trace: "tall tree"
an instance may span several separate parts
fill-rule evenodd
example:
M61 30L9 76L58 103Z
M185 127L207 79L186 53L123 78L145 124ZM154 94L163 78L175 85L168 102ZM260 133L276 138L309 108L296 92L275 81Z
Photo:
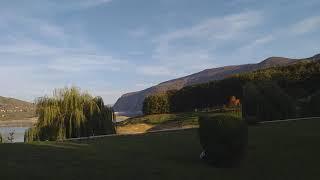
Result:
M67 88L55 90L52 97L47 97L47 96L40 98L36 101L36 110L38 117L38 121L35 127L28 130L25 135L25 141L42 140L56 140L68 138L98 135L116 133L112 122L113 118L113 111L110 107L105 107L104 103L101 97L94 98L87 93L82 93L76 86L71 88Z

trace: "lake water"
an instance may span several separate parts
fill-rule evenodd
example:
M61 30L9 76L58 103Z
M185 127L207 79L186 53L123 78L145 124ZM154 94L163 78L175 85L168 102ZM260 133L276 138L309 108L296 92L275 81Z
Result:
M25 131L29 128L27 127L0 127L0 134L1 134L4 141L6 141L8 136L9 136L9 133L14 132L14 136L13 134L14 140L12 141L17 142L24 142L24 135Z

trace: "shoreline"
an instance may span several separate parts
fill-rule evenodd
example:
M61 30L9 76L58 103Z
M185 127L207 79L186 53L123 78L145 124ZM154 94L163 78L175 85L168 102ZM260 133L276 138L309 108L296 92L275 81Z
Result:
M0 121L0 127L32 127L37 121L37 117L32 117L34 118L27 118L19 120L8 120Z

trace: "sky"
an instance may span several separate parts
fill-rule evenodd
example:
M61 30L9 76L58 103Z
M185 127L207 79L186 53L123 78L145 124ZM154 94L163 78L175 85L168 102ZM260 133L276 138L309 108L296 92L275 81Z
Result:
M320 53L320 0L272 0L268 1L240 0L91 0L0 0L0 96L12 97L33 102L35 98L50 94L56 88L75 86L94 95L103 97L106 104L113 104L124 93L141 90L164 81L198 72L205 69L229 65L255 63L263 60L271 56L280 56L294 58L308 57Z

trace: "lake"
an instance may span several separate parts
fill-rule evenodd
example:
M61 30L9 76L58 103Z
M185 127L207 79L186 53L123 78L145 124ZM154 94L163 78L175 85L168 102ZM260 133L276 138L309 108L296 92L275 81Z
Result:
M24 142L24 135L25 131L29 128L27 127L0 127L0 134L1 134L4 141L6 141L8 136L10 132L14 132L14 136L13 134L14 140L12 141L17 142Z

